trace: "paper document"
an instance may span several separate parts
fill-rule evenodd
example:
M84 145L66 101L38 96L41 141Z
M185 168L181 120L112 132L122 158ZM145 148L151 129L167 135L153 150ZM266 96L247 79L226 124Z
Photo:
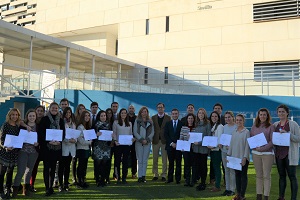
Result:
M191 143L200 142L202 141L202 137L203 133L195 132L189 132L189 134L190 136L188 141Z
M250 149L254 149L254 148L263 146L267 144L267 141L265 137L264 133L259 133L261 134L258 134L249 138L247 138L247 139Z
M230 146L231 139L232 135L226 134L223 133L220 138L220 144L226 146Z
M102 133L100 134L102 135L98 136L98 140L107 141L112 141L112 137L113 131L105 130L100 130L98 131Z
M132 145L132 143L133 135L119 135L119 141L118 141L120 145Z
M181 140L177 140L176 146L176 150L182 151L186 151L190 152L191 143L188 141Z
M69 139L73 139L71 138L76 139L80 136L81 131L79 130L68 128L66 128L66 137L64 138Z
M290 133L285 133L273 132L272 141L274 145L283 146L290 146Z
M242 159L233 157L227 156L227 162L228 160L227 165L227 167L232 169L239 170L241 171L242 169L242 164L241 166Z
M202 146L204 146L217 147L218 143L218 137L212 136L204 136L202 144Z
M5 138L4 145L6 147L18 148L22 148L23 146L23 139L24 139L23 137L11 135L7 134Z
M19 133L19 137L23 137L23 142L25 143L32 144L37 143L37 132L31 132L31 131L29 132L26 130L21 129Z
M91 130L83 130L84 138L86 141L92 140L97 138L96 133L94 129L89 129Z
M52 129L46 129L46 141L62 141L63 132L62 130Z

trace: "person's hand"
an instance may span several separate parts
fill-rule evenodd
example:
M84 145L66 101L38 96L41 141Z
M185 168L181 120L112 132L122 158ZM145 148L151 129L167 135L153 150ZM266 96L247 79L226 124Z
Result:
M194 142L195 145L199 145L199 142Z
M31 130L32 130L30 126L27 126L26 128L29 133Z
M97 132L97 137L102 135L102 132Z
M172 143L172 147L175 148L176 148L176 143Z
M115 140L115 145L118 146L120 145L120 143L116 141Z
M225 146L228 151L229 147L229 146L227 145Z
M210 149L213 149L215 147L210 146L206 146Z
M15 148L11 147L7 147L6 150L8 152L13 150Z
M220 149L224 146L220 144L218 146Z
M40 144L36 142L35 141L34 146L38 146Z
M136 141L136 138L132 138L132 143Z
M146 145L147 144L147 140L144 139L142 142L143 145Z
M68 142L72 143L76 143L76 140L73 138L72 138L68 140L70 141Z
M241 165L244 166L246 164L246 160L248 159L244 158L243 157Z
M282 133L287 133L287 131L283 129L279 129L279 132Z

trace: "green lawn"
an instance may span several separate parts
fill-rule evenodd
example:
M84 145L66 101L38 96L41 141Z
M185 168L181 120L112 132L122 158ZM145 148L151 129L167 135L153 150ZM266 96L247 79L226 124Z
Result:
M55 194L49 197L44 197L44 186L42 176L42 162L40 165L36 183L36 189L38 190L31 199L40 199L44 198L49 199L196 199L205 199L228 200L232 198L228 197L224 197L220 195L225 189L222 185L222 192L214 193L210 192L209 188L204 191L196 191L195 187L193 188L183 186L183 179L180 185L173 183L169 184L159 181L155 182L151 181L152 177L151 170L152 172L152 157L150 157L147 173L147 183L138 183L136 179L131 179L131 172L129 168L129 176L127 185L117 185L113 179L108 186L103 188L99 187L96 187L93 177L93 162L91 158L89 161L88 168L87 181L91 186L87 189L77 189L72 185L69 192L58 193L55 188ZM254 166L250 164L248 172L248 185L246 194L247 200L256 198L255 187L255 173ZM270 197L271 200L278 198L278 174L275 164L272 170L272 185ZM286 193L286 199L290 199L290 191L289 180ZM300 175L300 170L298 166L297 177ZM25 198L24 196L18 195L19 198Z

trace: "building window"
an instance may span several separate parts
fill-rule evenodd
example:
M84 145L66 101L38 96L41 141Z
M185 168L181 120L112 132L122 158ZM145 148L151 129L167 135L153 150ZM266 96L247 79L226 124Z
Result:
M259 82L264 81L262 82L273 81L288 81L292 80L299 79L299 60L296 60L292 61L284 61L264 62L258 62L254 63L254 80Z
M149 19L146 19L146 35L149 35Z
M164 84L168 84L168 67L165 67L164 72Z
M144 71L144 84L148 84L148 68L145 68Z
M282 0L278 1L273 1L261 3L253 4L253 21L256 22L264 21L277 20L291 18L299 18L299 10L300 12L299 6L300 0Z
M116 40L115 53L115 55L118 55L118 40Z
M166 32L169 32L169 16L166 16Z

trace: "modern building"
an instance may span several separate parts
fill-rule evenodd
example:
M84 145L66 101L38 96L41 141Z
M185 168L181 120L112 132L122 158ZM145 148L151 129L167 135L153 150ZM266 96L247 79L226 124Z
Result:
M300 95L299 69L300 51L300 0L166 0L41 0L0 0L1 9L0 14L2 19L20 26L90 48L94 50L138 64L138 70L133 71L142 80L144 85L156 85L157 87L176 84L169 79L171 75L177 77L176 81L177 85L187 84L186 79L196 84L213 87L233 94ZM127 70L122 78L134 79ZM159 70L161 75L157 76L152 70ZM117 71L114 69L109 72L105 71L106 75ZM102 71L96 69L96 73Z

